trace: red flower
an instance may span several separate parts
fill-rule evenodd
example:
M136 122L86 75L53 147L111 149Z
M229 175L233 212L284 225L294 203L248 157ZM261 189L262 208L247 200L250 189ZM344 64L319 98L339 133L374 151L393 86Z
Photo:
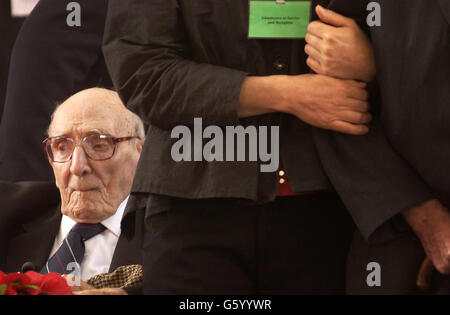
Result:
M39 287L33 284L29 277L25 274L19 273L10 273L12 274L3 275L3 279L0 283L6 284L5 293L3 294L10 295L35 295L40 293Z
M65 278L63 278L60 274L56 273L50 273L42 275L33 271L28 271L26 274L32 279L33 283L40 287L41 293L49 295L72 295L72 291Z
M51 273L44 275L31 271L24 274L22 273L13 273L6 275L0 271L0 295L36 295L40 294L51 295L71 295L72 293L71 289L66 280L60 275L55 273Z

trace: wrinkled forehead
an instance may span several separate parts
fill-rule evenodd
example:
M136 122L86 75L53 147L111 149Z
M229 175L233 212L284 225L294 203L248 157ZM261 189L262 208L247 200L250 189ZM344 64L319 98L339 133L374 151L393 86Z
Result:
M120 136L122 125L120 112L117 107L110 104L92 103L88 103L86 101L82 104L78 104L75 102L61 105L55 113L49 131L49 136L61 136L82 137L92 132L112 135L115 136Z

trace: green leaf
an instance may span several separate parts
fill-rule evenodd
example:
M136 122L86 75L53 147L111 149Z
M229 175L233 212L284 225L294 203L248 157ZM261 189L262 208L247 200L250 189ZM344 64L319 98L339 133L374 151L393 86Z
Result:
M4 295L6 291L7 287L7 286L6 284L2 284L1 286L0 284L0 295Z
M36 290L40 288L39 287L35 285L29 284L24 286L24 287L28 289Z
M10 283L10 286L20 286L22 284L22 280L20 279L18 279Z

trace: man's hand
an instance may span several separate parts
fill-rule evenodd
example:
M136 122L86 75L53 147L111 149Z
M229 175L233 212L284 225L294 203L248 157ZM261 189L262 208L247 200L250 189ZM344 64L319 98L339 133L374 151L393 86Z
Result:
M330 76L341 79L349 79L370 82L375 78L376 72L375 60L372 46L366 34L362 31L354 20L341 15L318 5L316 11L321 21L314 21L310 23L306 37L305 51L308 56L307 63L312 70L319 74Z
M284 112L295 116L306 123L317 127L354 135L362 135L368 132L368 128L365 124L371 121L368 102L368 94L365 88L367 83L348 80L341 80L326 76L315 74L302 74L304 75L285 76L249 77L245 79L241 92L238 109L238 114L240 118L250 117L272 112Z
M450 212L437 200L431 200L411 208L403 212L403 216L420 239L426 254L431 260L436 269L442 274L450 275Z
M126 291L120 288L104 288L102 289L94 289L78 291L73 292L75 296L76 295L127 295Z
M285 84L284 104L285 111L296 116L303 121L309 124L317 127L355 135L362 135L368 132L368 128L365 124L369 123L372 119L370 114L368 113L369 107L367 100L368 96L365 83L348 80L340 80L321 75L313 74L294 76L289 77Z
M71 287L73 293L76 292L86 290L96 289L92 286L73 275L69 274L65 275L63 275L63 276ZM76 284L75 283L80 285L73 285L71 284Z

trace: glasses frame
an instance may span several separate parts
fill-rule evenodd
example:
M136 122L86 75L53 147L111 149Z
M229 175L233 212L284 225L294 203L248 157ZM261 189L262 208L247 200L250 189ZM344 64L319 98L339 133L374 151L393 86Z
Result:
M73 154L75 147L79 145L83 150L86 155L90 160L97 161L103 161L111 159L114 156L116 149L118 143L131 140L137 138L137 139L142 139L138 136L115 137L107 134L93 134L86 136L80 140L76 140L70 137L64 136L47 137L42 143L44 147L44 151L45 151L49 159L54 163L64 163L68 162L72 160ZM110 157L102 159L95 159L90 156L89 155L84 148L82 144L87 138L94 135L95 135L109 139L114 145L113 151ZM72 152L66 161L55 161L50 153L49 153L47 148L49 143L54 139L58 138L69 139L75 144L73 148Z

